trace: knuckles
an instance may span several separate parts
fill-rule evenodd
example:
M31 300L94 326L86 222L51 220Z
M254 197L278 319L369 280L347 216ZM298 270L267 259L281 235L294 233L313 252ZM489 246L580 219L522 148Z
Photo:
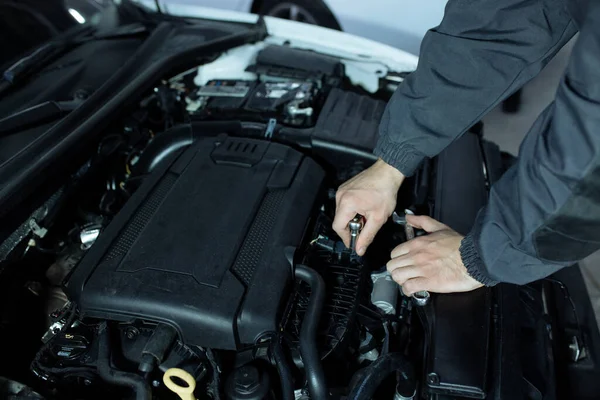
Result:
M396 269L392 271L391 274L393 280L400 285L403 285L406 281L406 280L403 275L402 270L403 269Z
M419 290L414 283L409 280L405 282L403 282L402 287L404 293L408 295L412 295L415 292Z
M386 222L386 218L384 213L376 213L371 216L371 218L374 223L378 225L382 225Z
M421 265L426 264L429 260L429 259L425 253L419 252L420 253L416 253L412 258L416 266L417 265Z
M397 267L394 265L396 264L394 258L386 263L386 268L388 272L392 273Z

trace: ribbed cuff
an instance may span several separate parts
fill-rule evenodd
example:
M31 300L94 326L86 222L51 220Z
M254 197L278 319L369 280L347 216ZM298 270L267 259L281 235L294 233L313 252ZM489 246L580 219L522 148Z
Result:
M426 157L426 156L416 150L411 146L400 144L390 139L389 135L382 133L374 150L374 154L390 165L396 168L406 177L413 175L415 171Z
M469 234L461 241L460 252L462 260L470 276L486 286L494 286L499 283L499 282L489 277L482 260L477 250L473 237Z

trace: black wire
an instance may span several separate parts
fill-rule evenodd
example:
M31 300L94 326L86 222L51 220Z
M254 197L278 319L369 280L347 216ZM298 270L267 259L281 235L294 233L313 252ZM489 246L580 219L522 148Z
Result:
M161 14L163 13L160 6L159 1L160 0L155 0L155 3L157 10L158 13Z
M58 249L45 248L40 246L36 244L35 246L31 246L30 249L37 251L43 254L48 254L57 256L62 254L62 249L56 250Z

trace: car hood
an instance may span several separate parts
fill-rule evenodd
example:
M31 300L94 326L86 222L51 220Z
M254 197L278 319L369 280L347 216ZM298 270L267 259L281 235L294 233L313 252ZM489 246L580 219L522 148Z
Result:
M320 53L338 57L343 60L350 78L353 82L372 92L376 91L379 84L379 79L386 76L389 72L404 73L414 71L417 65L418 57L405 51L371 40L350 34L318 26L266 16L264 19L269 35L265 42L275 44L282 44L287 43L296 48L309 49ZM257 23L258 15L186 4L180 4L175 1L159 1L162 13L185 18L196 18L230 22ZM135 0L134 2L156 12L156 2L152 0Z

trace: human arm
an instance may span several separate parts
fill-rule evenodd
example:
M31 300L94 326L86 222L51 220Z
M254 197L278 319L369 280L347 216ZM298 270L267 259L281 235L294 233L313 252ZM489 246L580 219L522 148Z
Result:
M399 87L386 107L380 126L380 138L374 152L381 159L401 172L406 176L410 176L424 159L438 154L453 141L464 133L500 102L533 78L577 31L566 9L566 2L562 0L449 0L441 24L427 33L422 44L418 67Z
M405 176L410 176L425 157L435 156L499 102L538 73L548 61L576 31L561 0L526 1L522 0L450 0L442 23L427 34L423 42L418 68L400 86L388 104L380 125L380 138L374 153L381 158L376 166L361 173L359 179L353 179L340 187L337 194L337 208L333 228L348 246L349 241L348 222L356 213L366 217L364 233L358 240L357 247L366 249L378 231L392 213L396 202L396 193ZM374 186L391 190L372 190Z
M559 86L555 100L538 119L531 129L521 147L518 162L492 187L488 205L480 211L473 229L461 243L455 239L449 246L419 244L419 238L396 249L388 266L397 282L411 286L411 290L458 291L467 280L462 274L450 286L446 280L443 287L435 280L448 268L453 268L456 263L443 262L436 268L432 268L431 253L437 254L434 261L438 263L445 258L456 260L458 254L463 271L477 281L490 286L500 282L523 284L545 277L567 265L571 265L600 248L600 5L592 4L587 11L587 17L575 46L566 72Z

